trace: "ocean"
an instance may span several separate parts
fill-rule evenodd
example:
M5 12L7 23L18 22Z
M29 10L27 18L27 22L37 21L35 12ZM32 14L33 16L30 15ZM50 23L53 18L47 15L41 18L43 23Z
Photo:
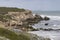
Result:
M60 11L33 11L33 14L37 14L43 17L47 16L48 17L51 19L48 21L42 21L37 24L33 25L34 28L49 28L56 29L60 29ZM42 37L50 38L52 40L60 40L60 30L56 31L45 31L42 30L38 31L34 31L30 33L37 34L39 36L44 36ZM48 23L47 27L46 25L45 27L45 23Z

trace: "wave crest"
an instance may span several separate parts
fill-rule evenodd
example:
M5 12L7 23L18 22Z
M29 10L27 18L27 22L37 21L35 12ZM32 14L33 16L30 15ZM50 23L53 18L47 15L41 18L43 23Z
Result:
M60 16L56 16L44 15L39 15L42 16L44 18L46 16L50 18L52 20L60 20Z

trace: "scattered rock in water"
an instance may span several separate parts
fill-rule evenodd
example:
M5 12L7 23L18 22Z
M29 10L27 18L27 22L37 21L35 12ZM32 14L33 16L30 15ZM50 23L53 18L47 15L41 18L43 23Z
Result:
M45 31L51 31L53 29L42 29Z
M46 21L51 19L45 16L44 19Z
M48 28L40 28L37 30L49 31L59 31L60 29L56 29Z
M38 28L41 30L43 30L43 28Z
M33 29L30 31L40 31L37 29Z
M49 23L45 23L45 26L49 25L47 24Z
M53 31L55 29L49 28L40 28L40 30L47 31Z
M35 17L35 19L43 20L43 18L41 16L36 14Z

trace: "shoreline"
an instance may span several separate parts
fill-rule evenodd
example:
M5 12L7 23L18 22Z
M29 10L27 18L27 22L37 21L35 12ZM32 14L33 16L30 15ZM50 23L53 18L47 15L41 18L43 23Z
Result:
M34 33L31 33L34 32L34 31L29 31L28 33L32 34L32 36L38 38L38 40L51 40L49 37L40 36ZM37 32L35 31L35 32Z
M6 9L6 11L3 12L0 14L1 19L0 19L4 26L4 28L8 29L9 28L9 30L11 30L17 33L19 33L19 29L22 34L22 32L26 32L27 33L26 31L38 31L39 30L32 27L32 25L37 24L39 22L43 20L47 21L51 19L46 16L44 18L37 14L34 15L32 14L32 11L29 10L25 10L25 9L20 9L20 11L15 10L15 11L13 10L14 8L12 10L9 10L8 12L7 9L10 9L10 8L7 8L7 9L6 8L3 8L3 9ZM31 34L31 36L30 36L31 37L31 36L34 36L32 37L33 39L32 40L39 40L42 39L42 40L45 40L45 38L42 37L40 38L40 37L34 34ZM49 39L50 40L49 38L46 38L46 40L48 40ZM6 13L6 14L3 15L2 13ZM18 30L16 30L17 28ZM7 13L6 12L7 11ZM3 11L3 10L2 10ZM15 29L15 30L14 29ZM22 32L21 31L22 31ZM38 38L39 37L39 38Z

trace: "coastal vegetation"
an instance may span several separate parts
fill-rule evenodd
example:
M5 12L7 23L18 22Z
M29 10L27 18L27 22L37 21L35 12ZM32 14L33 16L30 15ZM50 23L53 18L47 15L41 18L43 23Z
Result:
M0 7L0 12L21 12L25 11L25 9L21 9L14 7Z
M23 34L21 34L17 35L17 34L9 30L2 28L0 28L0 36L6 37L7 38L11 40L30 40L30 38Z

